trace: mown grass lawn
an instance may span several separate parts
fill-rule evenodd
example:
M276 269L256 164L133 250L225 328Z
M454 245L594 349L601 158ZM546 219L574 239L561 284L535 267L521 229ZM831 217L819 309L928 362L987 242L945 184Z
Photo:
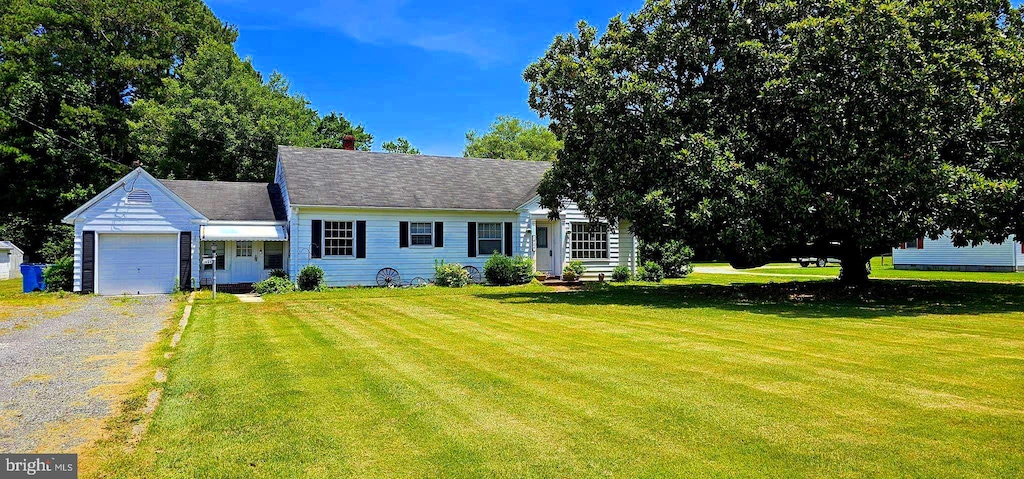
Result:
M557 294L542 287L395 290L361 289L269 297L263 304L242 304L227 296L200 299L171 366L163 399L142 442L129 448L110 440L90 455L104 477L272 477L689 476L843 476L1020 477L1024 469L1024 289L1021 285L894 282L869 293L851 293L828 282L725 285L744 278L697 275L672 286L628 285Z
M898 270L894 268L891 257L884 258L876 257L872 259L872 270L871 277L875 279L900 279L938 281L995 282L1002 283L1024 283L1024 272L973 272ZM778 263L743 271L763 274L788 275L807 275L833 278L837 277L840 271L839 265L830 263L827 267L821 268L811 266L804 268L794 263ZM723 263L705 263L704 266L729 266Z

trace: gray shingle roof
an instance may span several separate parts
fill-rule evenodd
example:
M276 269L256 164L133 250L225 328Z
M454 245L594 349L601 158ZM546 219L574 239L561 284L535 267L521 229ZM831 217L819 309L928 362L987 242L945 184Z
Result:
M9 241L0 241L0 250L15 250L21 252L22 250Z
M173 180L162 179L161 183L210 220L233 221L285 221L286 215L279 187L275 184L244 182Z
M550 162L537 162L396 154L332 149L301 148L281 146L279 152L290 199L292 205L440 209L513 210L532 198L545 171L551 167Z

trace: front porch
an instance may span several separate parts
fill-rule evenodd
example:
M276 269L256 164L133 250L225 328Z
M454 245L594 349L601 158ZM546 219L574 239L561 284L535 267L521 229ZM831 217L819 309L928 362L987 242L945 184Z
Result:
M548 218L547 210L530 211L529 223L527 228L528 240L526 255L533 259L535 272L545 274L549 279L561 278L565 260L565 254L566 234L564 218L554 219Z
M229 292L249 292L253 283L267 279L274 270L284 270L287 274L288 256L287 229L281 224L242 224L234 223L209 225L202 228L200 245L202 257L206 260L199 271L199 287L211 287L215 277L218 290Z

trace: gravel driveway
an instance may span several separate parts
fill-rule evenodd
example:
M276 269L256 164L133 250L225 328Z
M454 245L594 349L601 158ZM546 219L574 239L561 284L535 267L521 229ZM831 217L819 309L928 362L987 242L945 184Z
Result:
M77 304L72 311L27 322L25 328L9 330L0 336L0 452L72 452L101 432L104 419L112 413L121 386L130 383L144 347L153 341L174 309L174 304L169 296L142 297L89 297Z

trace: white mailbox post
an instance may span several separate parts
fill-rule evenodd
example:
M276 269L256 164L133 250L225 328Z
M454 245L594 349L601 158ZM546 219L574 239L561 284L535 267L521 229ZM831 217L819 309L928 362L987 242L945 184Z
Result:
M217 267L216 269L217 246L214 242L211 249L213 254L211 260L213 265L212 272L213 270L212 291L212 297L215 301L217 290L217 280L216 275Z

